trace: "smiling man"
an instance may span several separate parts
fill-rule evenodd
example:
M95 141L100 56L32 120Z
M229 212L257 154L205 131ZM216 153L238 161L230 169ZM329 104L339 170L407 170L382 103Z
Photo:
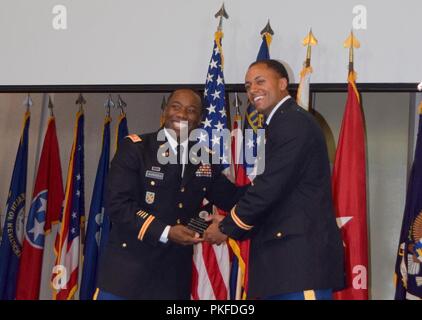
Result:
M226 218L217 215L203 236L205 240L218 244L230 237L236 239L251 239L250 254L248 297L266 299L331 299L333 290L342 288L344 281L343 258L343 248L332 205L330 169L327 150L322 131L312 115L297 105L288 92L289 77L286 70L280 62L273 60L264 60L252 64L246 73L245 86L249 100L266 118L265 171L254 179L253 184Z
M112 225L108 242L101 263L96 299L190 299L193 245L203 240L197 234L186 226L192 217L197 217L204 197L224 210L230 210L243 192L243 189L238 189L222 175L220 166L200 163L196 164L191 163L161 164L157 155L172 156L180 160L180 153L186 154L190 143L180 135L186 125L189 132L198 126L201 120L202 108L200 96L190 89L182 89L171 93L163 115L164 127L162 131L140 135L129 135L121 144L111 165L106 195L106 213L109 214ZM159 135L165 135L165 143L159 141Z

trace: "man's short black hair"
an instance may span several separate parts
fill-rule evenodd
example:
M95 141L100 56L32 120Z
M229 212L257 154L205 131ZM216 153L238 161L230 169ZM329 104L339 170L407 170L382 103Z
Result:
M165 108L166 106L167 108L168 103L176 91L181 90L188 90L195 94L199 98L201 106L200 107L200 111L201 115L203 114L204 104L204 98L202 94L201 94L197 91L191 88L179 88L181 89L177 89L171 92L167 99Z
M288 85L289 83L289 77L286 69L282 63L280 61L272 59L268 59L264 60L260 60L252 63L249 67L250 68L254 66L259 64L263 64L267 66L269 68L273 70L282 78L286 78Z

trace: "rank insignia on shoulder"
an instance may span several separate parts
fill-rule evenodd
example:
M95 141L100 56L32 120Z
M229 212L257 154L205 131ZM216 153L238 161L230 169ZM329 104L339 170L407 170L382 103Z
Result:
M140 142L143 140L137 135L135 134L131 134L125 137L131 139L131 141L135 143Z
M145 197L145 201L147 204L151 204L154 203L155 199L155 193L153 192L147 191Z

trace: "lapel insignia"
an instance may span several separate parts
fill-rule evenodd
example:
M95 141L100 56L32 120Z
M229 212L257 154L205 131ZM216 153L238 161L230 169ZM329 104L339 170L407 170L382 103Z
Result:
M154 203L155 197L155 193L153 192L147 191L145 197L145 201L147 204L151 204Z

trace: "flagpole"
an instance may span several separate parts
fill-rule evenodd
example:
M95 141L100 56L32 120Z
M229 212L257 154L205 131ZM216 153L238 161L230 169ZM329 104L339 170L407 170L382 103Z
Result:
M307 35L302 42L303 46L307 47L306 57L304 62L303 67L300 73L300 80L297 92L296 99L298 104L304 109L309 111L310 107L309 105L310 85L310 75L313 71L311 65L311 58L312 46L317 46L317 40L314 36L312 32L312 27Z
M221 40L223 36L223 18L227 19L228 15L223 5L215 15L219 22L214 37L213 49L208 69L204 92L204 111L201 128L205 130L211 139L213 145L217 145L217 147L222 147L222 142L229 143L218 137L213 135L213 130L223 130L227 129L227 120L226 99L223 68L224 63L223 58L223 53ZM230 297L230 290L227 286L229 282L230 268L229 250L226 242L219 246L206 243L201 243L194 246L193 265L198 272L194 277L192 283L192 299L212 299L225 300ZM222 169L227 170L229 167L227 153L225 148L220 148L221 153ZM213 203L203 204L202 209L206 210L208 214L213 214L215 208ZM209 273L212 269L216 276L209 277ZM211 146L207 144L207 150L211 153L215 151L210 150Z
M347 48L349 48L349 75L354 74L354 51L355 47L356 49L360 48L360 43L356 37L354 35L352 30L349 37L348 37L344 43L344 47Z

